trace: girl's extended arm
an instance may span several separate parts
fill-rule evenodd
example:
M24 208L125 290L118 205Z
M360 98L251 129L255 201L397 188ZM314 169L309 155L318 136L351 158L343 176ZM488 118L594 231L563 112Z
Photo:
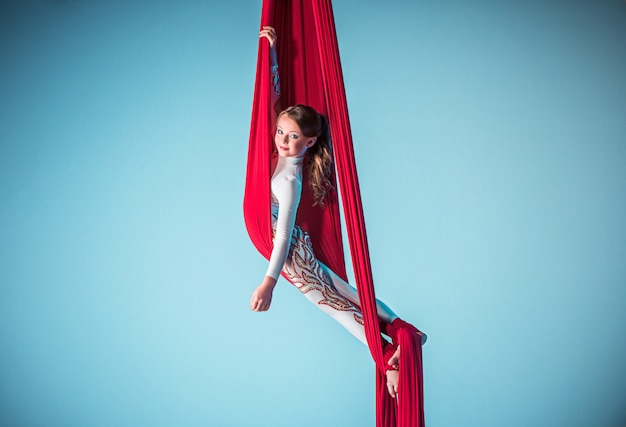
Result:
M250 303L250 308L255 311L267 311L270 307L273 291L288 254L298 206L299 205L302 185L301 180L295 177L289 178L279 174L276 178L276 182L272 186L273 190L279 204L278 213L276 221L274 243L270 258L267 272L262 282L253 293ZM285 158L280 158L278 167L281 167L281 162L285 162Z

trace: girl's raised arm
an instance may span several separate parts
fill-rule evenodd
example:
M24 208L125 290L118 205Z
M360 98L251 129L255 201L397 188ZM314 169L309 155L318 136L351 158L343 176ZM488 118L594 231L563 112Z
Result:
M265 38L269 41L270 51L271 72L270 76L272 85L272 102L274 106L276 114L278 114L282 111L281 100L280 78L279 77L277 56L276 49L277 35L275 29L270 26L264 26L259 33L259 38Z

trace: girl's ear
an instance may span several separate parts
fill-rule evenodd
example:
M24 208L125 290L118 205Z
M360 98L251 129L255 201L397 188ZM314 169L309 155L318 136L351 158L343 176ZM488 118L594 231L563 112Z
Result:
M309 147L313 146L315 143L317 139L317 137L312 137L308 142L306 146Z

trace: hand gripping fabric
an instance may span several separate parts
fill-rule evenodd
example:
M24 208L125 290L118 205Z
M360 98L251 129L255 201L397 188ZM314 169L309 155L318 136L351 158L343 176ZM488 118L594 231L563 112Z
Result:
M400 374L398 400L391 398L386 389L385 369L387 362L383 354L365 226L337 41L331 2L327 0L263 0L261 26L270 25L276 28L278 36L278 59L281 78L282 105L287 106L299 103L310 105L329 119L337 173L339 183L350 249L369 348L376 366L376 427L424 427L421 339L417 329L405 322L398 320L391 325L383 325L383 331L394 339L394 344L401 346ZM244 218L249 235L254 245L261 254L269 259L272 248L272 234L270 212L270 184L273 156L273 133L276 119L272 98L269 46L263 38L259 44L244 197ZM338 197L334 194L326 200L325 208L315 207L305 175L302 196L296 221L311 237L317 258L345 280L347 279L341 234Z

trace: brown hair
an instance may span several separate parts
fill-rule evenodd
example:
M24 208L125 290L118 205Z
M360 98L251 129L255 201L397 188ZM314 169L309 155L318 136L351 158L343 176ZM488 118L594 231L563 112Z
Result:
M297 104L288 108L280 113L279 118L283 115L286 115L298 125L303 135L307 137L317 137L316 141L314 145L307 149L305 156L307 158L306 169L316 205L324 206L324 200L329 191L333 189L330 179L332 174L333 162L333 156L328 122L324 116L320 114L313 108L309 106L301 104Z

